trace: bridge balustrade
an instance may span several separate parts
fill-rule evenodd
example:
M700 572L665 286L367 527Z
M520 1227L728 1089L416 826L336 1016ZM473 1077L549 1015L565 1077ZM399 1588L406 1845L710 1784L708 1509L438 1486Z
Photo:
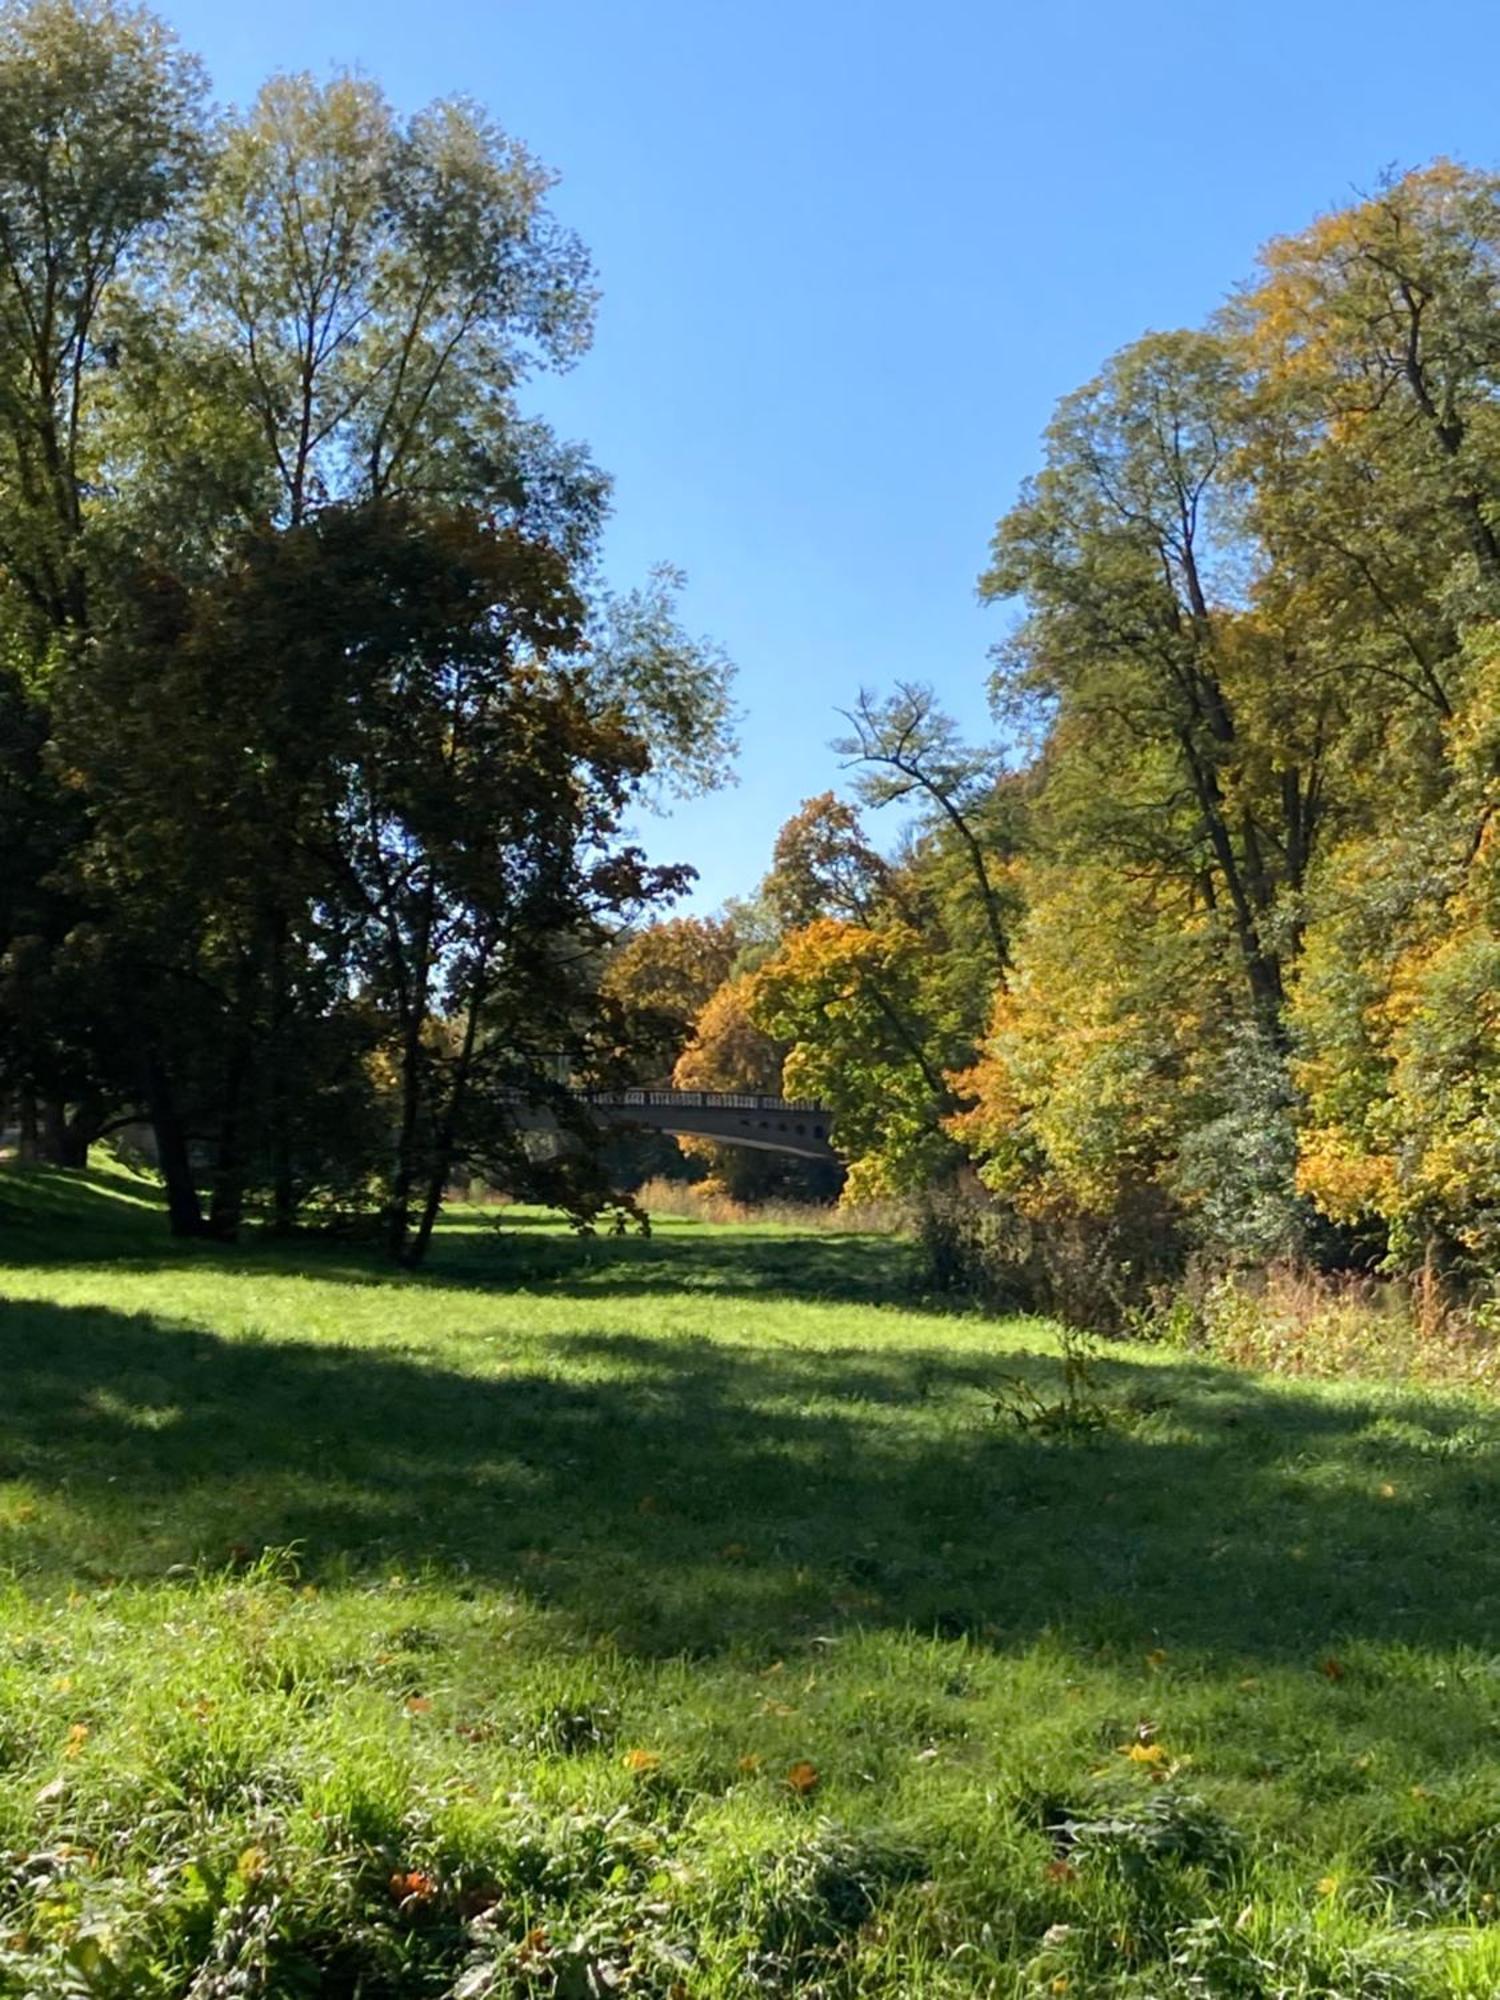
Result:
M823 1107L814 1100L802 1100L767 1094L709 1092L705 1091L628 1089L616 1091L599 1091L588 1094L591 1102L621 1106L633 1105L706 1110L729 1109L822 1115Z

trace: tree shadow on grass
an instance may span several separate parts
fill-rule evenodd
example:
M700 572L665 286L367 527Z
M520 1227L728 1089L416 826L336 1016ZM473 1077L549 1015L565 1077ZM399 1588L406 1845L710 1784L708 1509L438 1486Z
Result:
M0 1266L103 1263L137 1272L213 1266L235 1276L297 1275L362 1286L412 1286L487 1290L537 1286L559 1296L638 1296L663 1290L879 1304L914 1296L915 1257L912 1244L894 1237L733 1227L717 1230L668 1218L644 1236L578 1238L535 1212L496 1210L489 1220L460 1212L441 1225L430 1262L413 1274L382 1262L372 1245L310 1235L286 1242L248 1232L242 1244L173 1243L148 1185L109 1176L31 1169L0 1171Z
M1493 1538L1500 1419L1441 1398L1319 1395L1206 1367L1106 1364L1112 1391L1144 1386L1171 1404L1084 1442L1047 1443L994 1419L991 1369L1020 1367L1055 1382L1055 1359L956 1355L940 1346L814 1350L579 1330L481 1376L330 1344L230 1341L190 1325L94 1307L0 1305L0 1479L24 1481L37 1511L0 1510L0 1559L47 1588L101 1574L161 1576L175 1563L222 1565L233 1545L300 1545L310 1575L422 1570L511 1588L639 1654L784 1649L847 1624L927 1630L1006 1648L1051 1632L1083 1646L1191 1649L1258 1660L1295 1659L1358 1638L1489 1648L1500 1616L1500 1549Z

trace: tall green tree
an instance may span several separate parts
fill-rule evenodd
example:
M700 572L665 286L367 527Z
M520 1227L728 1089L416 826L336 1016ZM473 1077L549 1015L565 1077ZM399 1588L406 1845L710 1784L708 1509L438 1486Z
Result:
M86 996L70 989L60 943L80 913L62 886L61 873L82 825L78 803L48 757L53 689L78 665L109 596L108 522L115 498L105 431L123 366L122 333L132 289L155 284L165 258L167 232L192 195L203 167L204 83L200 68L154 16L107 0L37 0L0 8L0 706L6 721L1 757L13 872L0 908L0 982L4 982L7 1077L27 1107L42 1096L41 1141L54 1159L75 1158L96 1128L109 1079L104 1038L88 1031Z

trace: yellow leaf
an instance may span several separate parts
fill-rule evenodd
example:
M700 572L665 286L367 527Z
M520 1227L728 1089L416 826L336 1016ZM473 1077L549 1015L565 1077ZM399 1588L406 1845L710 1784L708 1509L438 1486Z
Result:
M1135 1742L1120 1746L1120 1752L1133 1762L1150 1766L1159 1766L1166 1761L1167 1753L1164 1746L1159 1742Z

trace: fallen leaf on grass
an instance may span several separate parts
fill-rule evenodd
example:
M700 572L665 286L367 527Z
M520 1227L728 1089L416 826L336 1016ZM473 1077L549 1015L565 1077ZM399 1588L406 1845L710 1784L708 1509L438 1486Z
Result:
M436 1879L430 1874L420 1869L394 1872L389 1879L389 1890L393 1899L402 1903L428 1903L436 1897L438 1890Z
M1119 1746L1120 1753L1126 1756L1132 1762L1146 1766L1159 1767L1167 1761L1167 1751L1159 1741L1142 1742L1136 1741Z

